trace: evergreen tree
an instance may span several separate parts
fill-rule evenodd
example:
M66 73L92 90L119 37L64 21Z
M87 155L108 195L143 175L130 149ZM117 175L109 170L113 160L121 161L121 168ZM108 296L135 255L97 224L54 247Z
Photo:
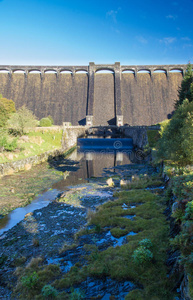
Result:
M190 103L192 100L193 102L193 75L192 66L190 63L187 65L187 69L184 77L182 81L181 86L178 91L178 100L176 100L175 107L176 109L182 104L185 99L188 99Z
M189 103L188 99L185 99L175 112L172 118L169 123L164 124L161 129L161 138L158 142L157 147L158 149L157 154L157 158L165 160L170 160L181 166L191 164L193 163L193 102Z

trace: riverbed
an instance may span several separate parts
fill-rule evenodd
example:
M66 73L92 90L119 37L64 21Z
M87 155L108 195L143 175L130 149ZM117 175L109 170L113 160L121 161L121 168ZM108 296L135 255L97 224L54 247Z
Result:
M13 273L19 261L23 260L24 266L33 257L44 256L44 261L48 263L54 259L57 259L58 255L66 245L70 245L74 243L77 232L85 227L87 223L89 214L95 211L96 207L108 201L113 201L115 192L121 190L120 183L121 180L130 180L134 174L151 174L154 169L150 166L146 165L144 160L145 156L140 159L130 149L127 151L108 151L104 152L86 151L87 152L75 151L68 159L62 160L57 160L50 162L49 166L45 164L39 168L46 171L48 175L54 172L54 179L49 179L49 183L42 193L36 196L30 204L23 208L18 208L1 220L0 253L0 261L1 269L0 274L5 287L1 286L1 293L5 299L9 299L11 292L6 286L10 282L14 283L16 279ZM115 240L107 231L107 236L97 236L99 247L102 240L106 240L108 245L121 245L126 240ZM108 179L113 177L113 186L109 186ZM12 179L10 175L10 177L3 179L4 184ZM20 178L26 174L13 175ZM39 188L44 187L41 185L37 185ZM37 174L37 168L34 173ZM38 181L39 177L35 179Z

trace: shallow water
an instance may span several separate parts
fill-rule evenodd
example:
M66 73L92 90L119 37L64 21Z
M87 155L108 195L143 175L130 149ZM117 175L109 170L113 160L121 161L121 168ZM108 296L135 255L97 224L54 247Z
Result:
M69 158L59 162L54 161L50 162L50 172L55 169L55 172L63 172L63 179L54 183L43 193L37 196L30 204L25 207L21 207L14 210L2 219L0 221L0 235L14 226L24 218L26 214L47 206L50 202L54 200L63 192L70 189L77 184L81 184L84 186L85 183L92 182L94 178L104 176L108 177L122 172L121 166L126 164L129 165L136 162L135 154L132 150L132 143L131 139L109 139L100 139L100 147L95 147L91 143L89 147L89 139L82 139L81 138L81 143L77 142L81 146L68 157ZM104 197L104 194L93 195L94 196ZM93 143L97 144L95 139L91 139ZM86 140L86 145L84 144Z

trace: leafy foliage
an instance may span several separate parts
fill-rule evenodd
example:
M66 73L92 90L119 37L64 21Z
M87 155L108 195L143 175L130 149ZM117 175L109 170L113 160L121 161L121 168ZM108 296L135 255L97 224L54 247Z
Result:
M45 298L49 298L49 297L53 299L54 297L55 299L58 294L57 290L53 287L50 285L45 285L42 289L42 294Z
M187 69L183 80L182 81L180 89L179 87L178 96L179 99L178 99L175 104L175 108L177 108L182 104L185 99L188 99L190 103L192 100L193 102L193 76L192 65L189 63L187 67Z
M5 127L6 123L10 116L10 115L16 111L15 108L15 104L12 100L8 100L8 99L2 97L2 95L0 95L1 96L0 99L0 127Z
M161 132L160 130L161 139L159 140L157 145L158 151L157 155L158 159L170 160L176 163L181 166L191 164L193 163L193 145L192 141L193 131L193 102L189 103L187 99L179 107L174 114L170 122L161 126Z
M20 135L22 135L26 133L27 129L35 127L37 123L36 117L33 114L33 113L24 106L22 106L16 113L12 114L9 120L8 121L8 126L13 129L14 129L20 133Z
M2 104L6 110L8 114L11 114L16 112L15 105L14 101L10 100L6 98L2 98L4 97L0 98L0 104Z
M0 127L5 127L6 123L8 119L8 114L3 104L2 105L0 101Z
M54 121L51 115L50 115L46 118L50 119L51 123L52 126L54 123Z
M51 118L42 118L40 121L40 127L50 127L52 124L51 120L49 119Z
M151 247L153 246L150 239L145 238L139 242L139 247L134 251L133 256L134 262L139 265L140 264L145 264L153 259L153 254L150 250Z
M37 284L39 279L38 274L35 272L34 272L30 275L22 277L21 281L24 288L30 289L34 289L32 288L36 287Z
M10 151L14 151L17 147L17 138L16 138L9 142L7 136L3 136L1 137L0 138L0 147L2 147L5 149L3 150Z
M152 148L156 146L156 144L160 137L159 131L157 130L147 130L148 140L149 146Z

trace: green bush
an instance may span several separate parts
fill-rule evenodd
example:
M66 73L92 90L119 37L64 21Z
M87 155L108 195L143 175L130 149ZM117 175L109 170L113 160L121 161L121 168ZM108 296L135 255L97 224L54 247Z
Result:
M15 105L15 103L13 101L6 98L2 98L4 97L0 98L0 104L2 104L6 110L9 115L16 112Z
M0 138L0 147L2 147L5 149L3 150L10 151L14 151L17 147L17 138L14 139L10 142L9 143L6 136L4 136Z
M8 119L8 114L4 106L4 104L3 106L0 102L0 127L5 127L6 123Z
M143 294L141 290L137 289L135 290L134 290L128 293L130 294L126 295L125 300L144 300Z
M25 105L20 108L19 109L16 113L12 114L10 118L7 123L9 127L10 128L16 132L19 132L20 135L22 135L26 133L29 128L31 128L36 127L37 121L35 115L28 109L27 109L25 106Z
M58 293L58 292L55 288L50 285L45 285L42 289L42 295L46 298L52 298L52 299L57 297Z
M147 130L148 142L149 146L152 148L153 148L157 145L156 144L160 137L159 131L157 130Z
M187 204L185 211L185 219L191 219L192 221L193 217L193 201L191 201L188 203Z
M1 94L0 101L0 127L5 127L6 125L7 120L9 119L10 115L16 111L15 108L15 104L12 100L8 100L8 99L2 97L2 95Z
M133 256L134 262L137 264L144 264L151 261L153 257L153 253L148 249L142 246L139 247L134 251Z
M150 239L144 238L146 239L144 239L139 242L139 246L140 246L144 247L148 249L152 248L153 245L152 244Z
M48 118L42 118L40 121L40 127L50 127L52 124L50 119Z
M73 290L70 296L70 299L73 300L78 300L85 299L84 293L80 290L78 289L74 289L76 290Z
M51 121L51 125L55 124L54 123L54 121L51 115L50 114L47 118Z
M26 288L30 290L31 289L35 288L37 285L39 280L39 276L38 276L37 272L34 272L30 275L22 277L21 281L24 288Z

